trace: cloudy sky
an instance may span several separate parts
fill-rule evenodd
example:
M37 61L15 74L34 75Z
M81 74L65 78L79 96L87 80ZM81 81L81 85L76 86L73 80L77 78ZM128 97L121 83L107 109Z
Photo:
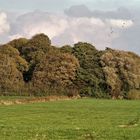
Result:
M139 17L140 9L140 0L23 0L25 1L17 0L0 0L0 44L15 38L24 37L30 38L32 36L37 33L41 33L42 32L48 35L51 39L53 45L61 46L65 44L73 44L79 41L85 41L93 44L99 49L104 49L107 47L137 52L135 53L140 54L140 15Z

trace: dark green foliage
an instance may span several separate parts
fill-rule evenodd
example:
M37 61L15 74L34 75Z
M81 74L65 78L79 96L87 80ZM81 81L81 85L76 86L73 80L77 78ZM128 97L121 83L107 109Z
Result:
M51 47L51 42L49 38L44 34L38 34L34 36L29 40L28 41L24 46L23 48L22 46L21 54L26 60L29 64L29 69L28 71L23 73L24 78L25 82L28 82L32 80L33 73L36 66L44 57L45 53L47 53L53 49L52 45Z
M51 50L51 42L48 37L49 36L47 36L43 34L38 34L34 36L33 36L28 42L24 48L22 50L23 55L25 52L26 56L27 54L35 51L42 50L45 52L49 50L50 48Z
M80 90L81 95L95 96L95 94L99 94L99 92L102 92L102 87L98 86L104 81L104 77L101 66L100 65L99 60L102 53L102 52L99 51L95 49L95 47L90 44L86 43L78 42L80 43L78 43L74 45L72 53L78 58L80 65L80 67L77 73L77 78L75 84L77 84L77 85L81 91Z
M62 46L60 49L61 52L68 53L72 53L73 49L72 46L68 45L64 45L66 46Z
M38 34L34 36L26 43L26 44L22 49L21 54L22 52L22 54L29 63L33 58L31 57L34 57L34 53L36 53L38 51L48 52L51 48L52 49L51 45L51 41L49 40L48 36L47 36L43 34Z

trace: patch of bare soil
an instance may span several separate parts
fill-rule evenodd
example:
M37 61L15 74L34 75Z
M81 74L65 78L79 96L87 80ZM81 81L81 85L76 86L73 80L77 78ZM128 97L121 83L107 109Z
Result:
M5 105L9 106L7 105L21 104L33 103L42 102L56 101L65 100L69 100L82 98L79 96L70 97L66 96L49 96L47 97L33 97L26 99L22 99L8 100L0 100L0 105Z
M131 125L119 125L120 128L129 128L138 126L138 124L135 124Z

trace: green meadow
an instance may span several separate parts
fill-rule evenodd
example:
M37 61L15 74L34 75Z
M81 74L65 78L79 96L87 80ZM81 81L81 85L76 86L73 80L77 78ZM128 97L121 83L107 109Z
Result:
M26 104L10 105L8 106L4 105L0 105L0 140L140 140L140 124L139 120L140 116L140 101L136 100L105 100L99 99L74 99L76 100L60 101L55 101L51 102Z

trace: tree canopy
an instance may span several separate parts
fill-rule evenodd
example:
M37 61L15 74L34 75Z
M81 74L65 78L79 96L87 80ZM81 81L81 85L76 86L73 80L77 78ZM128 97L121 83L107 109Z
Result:
M75 46L65 45L60 48L51 45L51 41L46 34L38 34L29 39L23 38L15 39L5 44L0 46L0 88L1 92L10 91L18 92L22 90L24 92L28 90L28 92L32 92L36 91L42 94L48 90L57 88L57 90L63 88L66 90L70 88L79 92L77 93L82 96L88 96L102 98L127 98L131 95L132 97L133 91L137 91L134 93L140 94L140 56L136 55L135 53L115 50L108 48L106 50L102 51L97 50L93 45L85 42L79 42L73 45Z

